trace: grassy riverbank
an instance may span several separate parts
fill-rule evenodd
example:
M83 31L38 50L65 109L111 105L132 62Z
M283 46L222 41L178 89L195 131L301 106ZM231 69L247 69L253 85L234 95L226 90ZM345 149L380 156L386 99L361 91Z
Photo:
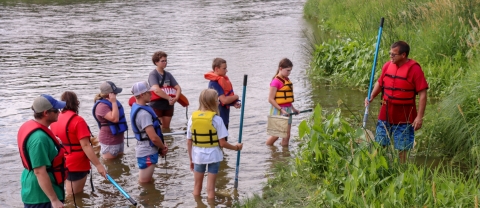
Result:
M365 142L365 137L362 129L354 127L342 118L339 110L327 115L322 115L322 109L317 105L312 120L302 122L299 127L299 135L301 146L293 159L288 163L280 164L273 170L275 177L269 179L262 196L256 196L243 202L242 207L455 207L478 207L479 184L476 176L470 172L465 173L454 167L439 165L433 168L411 163L399 164L396 152L390 148L385 149L377 147L375 143Z
M308 0L304 8L305 17L313 20L321 32L332 34L334 38L317 40L313 51L311 76L317 78L330 80L335 84L356 87L360 89L367 89L371 71L378 28L381 17L385 17L377 69L381 68L382 64L389 59L388 52L390 44L398 40L406 40L411 46L410 57L416 60L421 64L430 85L429 94L435 96L443 96L469 71L477 69L472 67L472 63L478 62L478 49L480 42L480 23L478 19L480 11L480 1L444 0L420 0L416 1L402 0L387 0L383 1L353 0L336 1L332 0Z
M305 17L311 20L317 28L312 43L312 58L309 76L314 83L318 80L327 81L333 85L352 87L366 91L369 84L380 17L385 18L375 80L379 76L381 67L388 59L389 45L398 40L406 40L411 46L410 56L421 64L429 84L429 97L436 97L438 102L427 109L422 130L416 133L417 155L447 157L449 162L432 166L415 163L398 164L397 153L392 148L382 149L364 142L357 144L364 132L353 122L344 121L338 110L328 115L322 115L318 106L312 121L303 121L299 128L301 146L292 161L287 164L279 164L266 185L263 195L245 200L242 207L463 207L478 207L480 160L479 124L480 120L480 49L480 1L444 0L399 0L372 1L364 0L307 0L304 9Z
M336 38L316 39L311 43L313 46L311 68L308 72L313 81L320 79L329 81L335 85L354 87L363 90L368 89L378 28L381 17L385 18L375 79L378 79L383 63L389 60L388 53L390 44L398 40L406 40L411 46L410 57L418 61L423 69L429 85L428 96L437 98L439 104L428 107L424 121L424 126L417 138L423 148L428 141L430 150L422 153L451 157L455 160L464 162L469 168L479 169L480 147L476 141L480 133L480 129L476 127L480 117L480 103L478 91L480 80L478 73L480 66L480 19L480 1L444 0L421 0L415 1L403 0L367 1L347 0L343 1L325 0L318 1L308 0L304 8L305 17L312 20L318 28L316 37L324 37L319 33L327 33Z

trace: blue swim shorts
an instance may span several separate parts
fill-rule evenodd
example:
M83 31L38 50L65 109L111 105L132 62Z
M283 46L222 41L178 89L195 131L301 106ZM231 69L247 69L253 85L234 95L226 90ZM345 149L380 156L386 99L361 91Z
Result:
M378 120L376 130L375 141L381 145L386 146L390 145L390 138L394 138L394 148L401 151L408 150L412 149L414 141L414 130L412 124L390 124L385 121Z
M157 154L154 154L150 155L142 157L137 157L137 161L139 168L140 169L144 169L154 164L156 164L158 163L158 159L159 155Z
M208 173L217 174L219 170L220 166L220 162L215 162L217 163L203 164L194 164L194 171L202 173L206 173L205 172L208 164Z

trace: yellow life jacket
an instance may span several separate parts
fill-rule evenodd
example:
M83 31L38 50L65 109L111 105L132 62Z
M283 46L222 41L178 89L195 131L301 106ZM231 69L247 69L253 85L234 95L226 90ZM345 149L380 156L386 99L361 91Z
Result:
M293 85L291 81L288 79L282 79L281 77L277 76L275 78L281 81L284 85L282 88L278 89L275 95L275 100L277 103L278 104L293 103L294 101L293 89Z
M219 146L219 143L216 129L215 128L212 123L213 118L216 114L216 112L208 111L203 111L197 110L192 113L192 122L191 129L193 145L200 147L214 147Z

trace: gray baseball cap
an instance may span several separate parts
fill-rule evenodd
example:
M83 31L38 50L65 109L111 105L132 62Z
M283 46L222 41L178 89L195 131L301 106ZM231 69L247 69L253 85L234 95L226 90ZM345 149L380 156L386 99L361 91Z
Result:
M62 109L66 106L66 102L62 101L59 101L55 99L51 96L50 95L42 94L42 95L36 98L35 99L33 103L32 108L36 114L50 109L57 109L61 110Z
M133 85L131 91L134 96L137 96L148 91L152 91L152 90L149 86L147 82L143 81L144 82L138 82Z

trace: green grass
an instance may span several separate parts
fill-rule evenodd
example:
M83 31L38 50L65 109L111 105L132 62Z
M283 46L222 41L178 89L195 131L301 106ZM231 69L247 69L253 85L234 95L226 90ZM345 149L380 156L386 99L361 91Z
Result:
M476 70L468 73L464 78L454 85L444 98L438 105L436 109L432 109L425 119L430 122L426 122L426 136L434 142L433 146L437 147L441 154L452 158L453 162L461 162L471 168L478 170L480 161L480 142L477 141L480 135L480 129L478 125L480 122L480 72Z
M399 164L397 154L391 147L385 148L379 147L374 143L359 142L364 130L352 126L342 118L339 109L329 114L323 114L321 108L316 106L312 119L302 122L299 127L300 147L295 157L289 163L277 166L273 171L275 177L268 179L263 195L244 200L239 207L478 207L478 198L480 185L475 173L468 171L463 171L453 166L440 164L435 167L424 167L410 162Z
M470 65L477 62L478 48L480 40L479 29L480 24L476 17L480 11L480 1L446 0L419 0L415 1L399 0L370 1L346 0L342 1L326 0L308 0L304 8L305 17L312 20L317 28L323 28L316 33L331 33L330 38L321 39L311 43L314 47L310 75L315 79L325 79L337 84L356 87L364 90L368 88L380 18L385 18L377 68L378 72L384 62L388 60L389 45L398 40L405 40L410 44L411 48L410 58L417 60L428 75L426 80L432 83L429 91L432 96L442 96L451 87L453 82L462 78L469 70L473 70ZM358 45L350 50L351 44Z
M398 153L392 147L382 148L375 143L357 142L364 138L362 129L353 125L342 118L339 109L326 115L318 105L312 118L299 124L300 147L291 161L275 168L273 178L269 179L262 195L247 199L238 206L247 207L478 207L480 162L480 144L477 140L480 135L480 75L479 71L480 22L477 18L480 11L480 1L448 0L385 0L381 1L355 0L307 0L304 9L305 17L314 23L315 33L310 48L312 59L309 77L315 80L328 80L331 84L367 89L372 66L379 21L381 17L385 18L376 76L378 77L381 65L388 60L389 45L398 40L406 40L411 46L410 56L421 64L430 87L428 92L430 97L439 97L438 104L428 106L422 130L416 134L419 150L427 158L434 154L447 157L447 162L442 162L433 167L409 162L401 165L398 161Z

